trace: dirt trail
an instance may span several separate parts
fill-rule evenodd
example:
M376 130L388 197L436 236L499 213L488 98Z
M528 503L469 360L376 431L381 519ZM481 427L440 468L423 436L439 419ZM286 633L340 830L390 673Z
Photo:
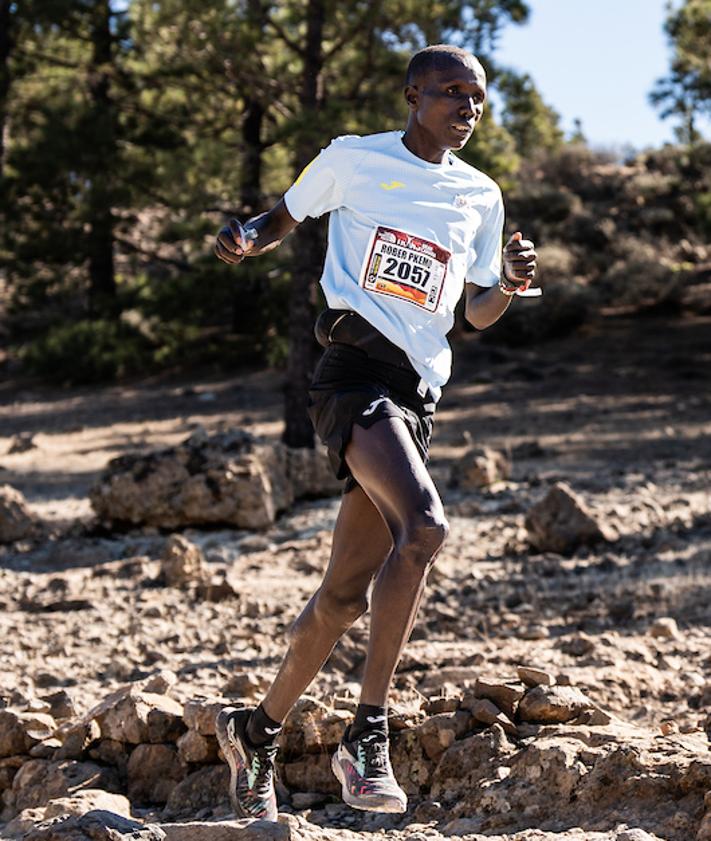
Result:
M451 536L431 575L427 599L396 679L396 697L445 695L478 674L512 675L518 663L534 663L583 688L597 704L625 720L655 730L672 720L674 732L705 733L711 700L711 317L680 321L610 319L578 336L528 349L497 349L468 334L458 343L453 379L438 410L431 466L452 523ZM172 697L218 694L236 671L267 677L277 668L287 627L316 586L326 561L338 500L301 503L264 533L188 530L184 534L202 547L209 564L230 565L241 590L241 602L192 603L179 590L139 586L156 574L165 536L152 529L111 535L92 532L87 492L108 460L118 454L177 443L197 427L245 426L268 437L280 434L280 375L258 372L191 383L157 380L103 389L63 391L5 385L0 391L0 480L23 491L35 512L53 523L54 538L38 546L0 550L0 695L13 704L68 686L81 712L121 683L166 667L180 676ZM620 535L619 540L563 557L529 550L523 525L524 513L552 481L566 480ZM511 480L474 494L448 488L449 470L471 441L507 450L514 461ZM353 629L309 692L323 699L356 690L367 623L366 618ZM679 634L663 638L649 632L660 616L676 619ZM77 609L31 609L50 593L59 601L84 600ZM7 453L19 433L31 433L34 446L24 452Z

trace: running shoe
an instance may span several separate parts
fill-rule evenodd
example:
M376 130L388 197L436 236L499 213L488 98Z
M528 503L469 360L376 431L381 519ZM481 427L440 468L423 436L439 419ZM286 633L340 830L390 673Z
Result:
M278 814L274 784L274 762L277 751L277 745L269 744L255 748L250 745L245 735L247 722L252 710L225 707L217 715L215 724L216 734L220 747L231 770L230 797L233 808L237 816L277 822Z
M398 784L393 773L389 756L389 744L387 735L378 731L367 731L351 743L347 739L348 731L332 758L332 770L342 786L342 797L344 802L354 808L362 810L395 813L404 813L407 807L407 796Z

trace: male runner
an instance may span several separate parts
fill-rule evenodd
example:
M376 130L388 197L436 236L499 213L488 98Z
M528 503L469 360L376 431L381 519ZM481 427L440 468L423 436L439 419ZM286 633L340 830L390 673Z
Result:
M435 405L450 374L451 352L446 338L457 302L464 290L466 320L481 330L500 318L518 290L527 288L536 273L534 245L515 232L504 248L501 272L501 238L504 214L500 190L490 178L456 158L483 115L487 80L478 59L462 49L438 45L420 51L410 61L404 94L409 113L406 131L336 138L304 171L273 209L241 225L235 220L219 232L214 250L220 259L233 265L274 248L302 219L330 212L328 249L321 281L329 308L316 326L325 349L310 390L310 415L339 476L348 477L334 533L330 562L321 584L293 625L285 658L271 687L256 710L223 709L216 719L217 736L231 771L231 797L238 814L272 820L277 818L273 771L276 737L287 714L321 668L341 635L368 609L368 590L372 585L370 635L359 706L331 763L346 802L357 809L404 813L408 799L394 778L389 757L387 697L395 669L411 631L430 567L445 539L448 527L440 498L425 465Z

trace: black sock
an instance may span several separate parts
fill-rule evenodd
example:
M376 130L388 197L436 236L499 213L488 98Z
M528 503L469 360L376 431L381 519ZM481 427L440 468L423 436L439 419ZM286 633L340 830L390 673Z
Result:
M388 731L387 716L387 707L378 706L363 704L359 704L357 708L354 720L348 729L347 740L352 741L358 738L363 732L376 730L387 735Z
M266 714L261 704L252 712L247 724L246 731L247 738L253 747L259 747L274 741L281 731L282 727L281 723L275 721Z

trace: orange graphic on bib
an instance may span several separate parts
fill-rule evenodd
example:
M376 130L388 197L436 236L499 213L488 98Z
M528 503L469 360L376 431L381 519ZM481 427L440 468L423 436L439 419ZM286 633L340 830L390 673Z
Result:
M360 285L367 291L392 297L412 303L430 312L436 312L441 298L451 253L438 244L396 229L378 227L374 232L361 270Z

